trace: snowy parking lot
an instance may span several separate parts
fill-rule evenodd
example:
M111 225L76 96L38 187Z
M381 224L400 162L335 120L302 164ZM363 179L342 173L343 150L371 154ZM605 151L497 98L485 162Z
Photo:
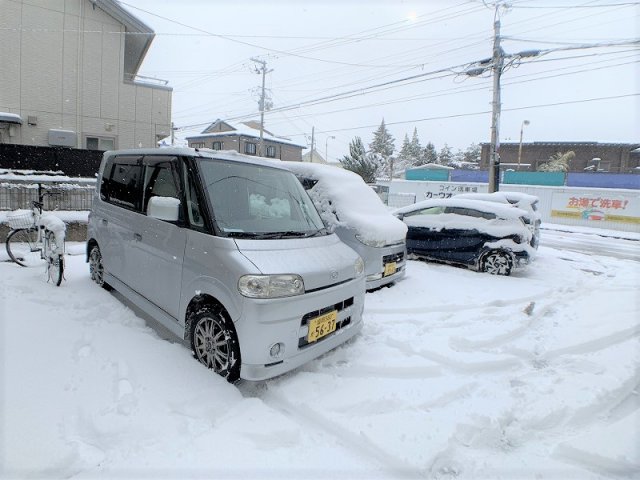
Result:
M230 385L195 361L187 347L164 338L164 334L109 293L90 282L81 244L68 244L66 280L59 289L47 284L43 268L25 268L0 260L1 431L0 438L0 478L318 478L567 479L638 478L640 470L640 323L638 242L581 233L550 234L547 247L544 231L536 262L510 277L498 277L449 266L409 260L406 277L396 285L367 294L363 332L349 343L287 375L264 382ZM585 235L589 238L589 248L582 250Z

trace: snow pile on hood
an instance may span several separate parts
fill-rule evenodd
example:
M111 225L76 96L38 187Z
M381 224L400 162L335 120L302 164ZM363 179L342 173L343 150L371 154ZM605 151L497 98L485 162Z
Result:
M517 192L497 191L499 192L487 193L468 193L456 195L456 198L462 198L494 202L511 205L523 209L535 220L540 220L541 216L534 206L539 202L539 198L533 195Z
M406 225L390 213L373 189L366 184L359 175L341 168L328 165L292 162L280 162L279 164L287 168L300 178L307 178L318 182L308 192L315 205L324 221L331 226L344 226L356 230L364 241L385 245L394 244L405 240L407 229Z

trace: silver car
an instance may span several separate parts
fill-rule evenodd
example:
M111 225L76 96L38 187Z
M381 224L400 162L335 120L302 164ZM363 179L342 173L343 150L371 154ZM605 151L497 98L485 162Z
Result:
M283 162L287 168L294 172L310 195L321 216L342 241L358 253L363 259L365 263L366 287L368 291L392 284L406 275L406 225L391 214L371 187L364 182L358 174L328 165L292 162Z
M334 234L327 231L307 194L292 173L269 162L235 153L173 148L105 152L102 162L88 227L87 257L92 279L101 286L114 288L190 345L197 360L231 381L238 379L261 380L287 372L347 341L361 329L365 288L363 260Z

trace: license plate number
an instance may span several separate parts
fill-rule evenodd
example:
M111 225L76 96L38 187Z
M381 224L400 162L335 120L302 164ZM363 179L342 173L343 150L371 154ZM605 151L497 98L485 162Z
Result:
M310 343L314 342L336 330L337 312L335 310L314 318L309 321L309 328L307 340Z
M397 263L395 262L391 262L384 265L384 275L385 277L393 274L396 273L397 267Z

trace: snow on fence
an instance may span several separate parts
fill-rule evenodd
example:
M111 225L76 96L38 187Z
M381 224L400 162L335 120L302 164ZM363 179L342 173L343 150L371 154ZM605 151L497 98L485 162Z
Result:
M0 211L8 211L12 210L30 208L31 202L38 200L40 191L57 193L54 195L48 195L43 198L44 210L49 211L57 210L72 211L87 211L91 209L92 198L95 187L95 179L75 179L71 180L64 177L57 180L52 177L46 178L28 177L6 180L0 177Z

